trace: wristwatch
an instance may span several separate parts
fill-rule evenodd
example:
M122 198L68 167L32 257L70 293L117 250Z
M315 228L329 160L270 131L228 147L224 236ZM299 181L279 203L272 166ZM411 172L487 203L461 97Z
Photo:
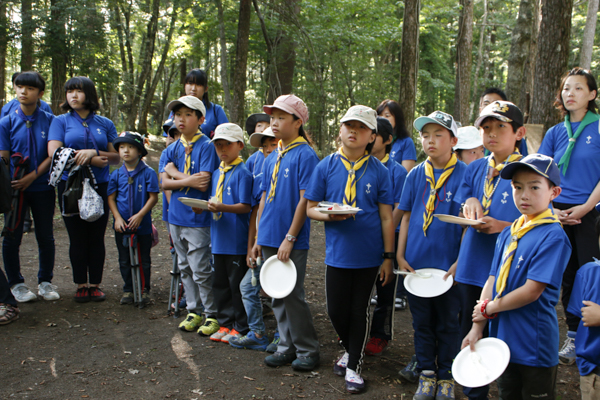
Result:
M286 237L287 240L291 242L296 242L297 240L298 239L294 236L290 234L287 234Z
M393 252L384 252L382 255L383 258L386 259L394 259L395 257L395 253Z

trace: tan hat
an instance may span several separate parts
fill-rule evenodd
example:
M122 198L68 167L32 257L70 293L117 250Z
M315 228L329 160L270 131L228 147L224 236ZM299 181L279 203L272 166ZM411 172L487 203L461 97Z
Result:
M231 123L224 123L217 126L215 130L213 138L211 142L221 139L226 140L230 142L244 142L243 132L241 128L237 124Z
M251 146L258 148L261 147L261 142L264 137L268 137L275 138L275 136L272 131L271 127L267 127L263 132L259 133L254 133L250 136L249 141Z
M376 111L366 106L361 105L357 105L350 108L343 117L340 122L342 123L348 121L354 120L359 121L364 123L371 129L377 131L377 115Z
M174 100L169 103L167 107L169 110L173 110L173 108L180 104L182 104L187 107L191 109L200 111L204 117L206 114L206 110L204 105L201 100L194 96L181 96L178 100Z
M271 115L273 107L293 115L297 117L302 120L303 126L308 122L309 114L308 109L305 103L298 97L294 95L289 94L280 96L276 99L273 105L267 105L263 106L264 113Z
M473 126L466 126L458 128L458 134L457 136L458 140L456 146L453 147L453 150L467 150L474 149L478 147L483 146L483 141L480 133L478 129Z

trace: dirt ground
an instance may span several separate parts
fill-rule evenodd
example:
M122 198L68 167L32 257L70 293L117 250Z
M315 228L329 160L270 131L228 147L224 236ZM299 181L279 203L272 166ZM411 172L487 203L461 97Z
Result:
M177 319L166 315L171 263L166 229L154 218L162 241L152 252L152 296L155 304L143 309L119 305L122 282L119 271L113 230L109 228L106 234L106 260L102 287L107 295L106 302L79 304L71 299L75 291L68 254L68 238L64 225L57 212L55 219L55 234L57 250L54 282L62 298L53 302L39 301L21 305L21 319L0 329L0 399L280 399L303 398L346 399L351 397L344 390L344 380L332 373L333 362L342 352L326 313L324 286L324 232L322 223L313 223L306 281L306 292L321 345L321 366L311 373L298 373L287 367L274 369L264 366L263 360L267 353L248 350L238 350L224 344L218 344L196 334L180 332L176 327L183 317ZM413 353L411 317L407 310L395 312L395 337L382 357L366 357L363 374L367 383L367 390L361 397L371 399L411 399L417 385L400 382L397 372L406 365ZM22 272L31 288L35 287L37 271L37 246L33 234L25 234L21 248ZM580 399L577 366L559 366L557 393L562 400ZM272 316L265 320L269 334L273 333L276 323ZM159 151L152 151L148 162L156 168ZM496 398L498 393L493 386L491 397ZM456 398L462 398L462 392L457 387Z

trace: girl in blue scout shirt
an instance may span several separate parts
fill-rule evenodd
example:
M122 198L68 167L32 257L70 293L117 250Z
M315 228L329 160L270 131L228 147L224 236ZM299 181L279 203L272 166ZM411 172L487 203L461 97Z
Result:
M462 229L459 225L445 223L432 216L436 214L458 215L460 206L452 200L461 185L466 165L458 159L451 149L456 143L457 126L452 116L440 111L436 111L426 117L421 117L414 121L414 127L419 131L423 148L429 158L410 171L406 179L399 207L404 213L400 228L397 257L400 270L411 271L426 268L435 268L448 271L458 258ZM451 367L453 359L458 352L459 332L458 314L460 309L458 289L454 286L444 294L431 298L424 298L408 293L408 302L413 318L415 352L420 372L419 386L414 398L419 400L438 399L450 399L454 389Z
M279 140L278 148L265 161L263 169L262 196L258 214L260 218L256 243L252 250L252 258L256 260L260 256L264 255L265 260L275 255L282 261L292 260L296 267L297 279L295 287L287 297L280 299L273 299L272 306L278 325L280 340L276 353L265 358L265 364L271 367L283 366L291 363L293 369L311 371L319 365L320 359L319 345L309 306L305 300L304 282L309 244L310 222L306 217L306 201L303 197L314 169L318 162L318 157L310 145L304 126L308 119L308 109L301 99L293 95L284 95L277 98L273 105L263 107L265 112L271 116L271 128L274 134Z
M251 114L246 121L246 132L250 138L254 133L259 134L269 127L270 123L270 118L268 114L263 113ZM266 156L261 146L259 145L257 150L247 159L246 164L247 167L254 176L254 170L256 169L260 170Z
M390 153L390 157L402 165L409 172L414 167L417 158L415 146L410 133L406 128L404 116L403 112L399 104L393 100L383 100L376 109L378 115L389 120L394 130L392 147Z
M521 215L510 227L506 227L498 237L490 272L477 304L473 308L473 327L463 341L462 347L471 346L471 351L475 351L475 344L482 336L482 332L489 319L490 336L504 340L510 349L510 363L497 381L500 399L520 398L525 399L554 399L558 361L559 332L555 307L559 299L560 283L571 252L571 246L558 218L550 207L552 201L561 193L561 178L557 166L551 158L540 154L533 154L507 165L501 172L501 179L512 179L512 198Z
M327 157L317 165L304 196L308 200L307 213L311 219L325 221L326 243L326 279L327 309L332 323L346 351L334 365L334 373L345 377L346 390L353 394L364 390L364 380L360 375L365 346L369 333L368 328L370 317L370 296L376 281L380 280L383 286L394 283L393 267L394 229L392 216L393 194L388 170L375 158L369 155L376 137L377 119L375 111L368 107L358 105L350 108L341 120L340 135L342 146L337 152ZM338 215L324 214L317 210L319 201L340 203L361 209L360 213Z
M143 287L142 302L146 304L150 302L149 292L150 288L151 264L152 224L151 211L158 201L158 179L155 171L142 160L147 154L144 144L144 137L135 132L123 132L113 141L113 145L123 161L123 165L118 169L112 172L107 192L109 206L114 217L115 240L119 256L119 262L121 274L124 281L123 293L120 304L132 304L134 301L129 247L125 246L124 241L129 236L135 233L140 262L143 273L141 281Z
M104 199L104 216L93 222L84 221L79 216L63 217L70 241L69 253L73 271L73 278L78 287L74 299L78 302L101 301L105 300L105 295L99 288L102 278L105 256L104 236L108 220L107 190L109 177L109 165L119 164L120 158L112 144L117 135L116 129L112 121L97 114L100 106L94 83L88 77L75 77L68 80L65 85L66 101L60 106L66 113L55 118L50 128L48 139L48 154L52 154L61 147L76 149L75 165L90 165L98 184L97 193ZM68 173L65 172L58 186L58 195L60 199L65 190Z
M60 297L52 283L55 258L55 246L53 234L53 219L55 203L55 193L52 187L48 185L48 173L50 162L47 143L49 128L55 116L41 110L37 103L45 91L45 81L38 72L26 72L16 76L15 85L19 107L0 120L0 155L7 160L11 160L10 174L12 178L15 165L11 156L16 153L29 158L29 167L22 179L12 181L12 187L21 191L23 201L22 207L12 212L19 212L14 232L3 238L2 254L9 285L14 296L20 303L35 300L37 296L24 284L25 280L20 271L19 251L23 232L23 220L26 208L31 207L36 226L35 234L38 245L39 266L38 277L38 293L46 300L56 300Z
M571 364L575 362L575 347L574 342L579 322L579 318L568 312L569 299L576 273L579 267L600 257L600 251L596 243L597 235L594 229L594 221L599 215L594 206L600 201L600 132L598 109L595 101L598 89L595 78L586 70L579 68L573 68L563 78L556 97L555 105L566 120L548 130L538 152L553 157L558 164L561 173L562 191L553 204L557 214L574 249L563 277L561 301L565 310L568 333L559 358L562 364Z

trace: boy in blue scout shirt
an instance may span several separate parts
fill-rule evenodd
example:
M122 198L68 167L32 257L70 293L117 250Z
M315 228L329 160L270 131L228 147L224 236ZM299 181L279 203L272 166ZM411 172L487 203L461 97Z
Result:
M137 241L137 247L143 273L141 280L143 288L142 301L145 305L150 302L149 291L150 291L152 227L151 211L158 201L158 179L155 171L141 159L147 155L147 151L144 146L144 138L137 132L123 132L113 142L113 146L118 152L123 162L122 166L111 173L107 191L108 197L108 203L114 218L115 239L119 257L119 262L121 274L124 281L123 293L120 304L132 304L134 300L129 248L124 243L130 235L135 234Z
M234 123L224 123L216 128L212 141L221 162L219 168L213 173L212 188L212 196L208 204L208 211L212 212L211 225L211 237L213 261L213 279L212 286L220 329L209 337L212 341L227 343L233 338L239 338L249 332L247 318L240 291L240 284L246 272L246 257L248 250L248 233L252 198L252 175L238 155L244 146L243 130ZM201 213L202 209L193 208L195 212Z
M0 119L14 112L18 109L21 104L18 97L17 88L16 79L22 72L14 72L11 79L12 80L13 88L17 96L3 106L0 112ZM53 115L53 112L50 106L44 101L40 98L38 101L38 106L40 110L48 113ZM34 71L28 71L23 73L32 74L30 73L38 74L38 72Z
M453 199L461 184L466 165L457 159L451 148L457 143L457 126L452 116L440 111L436 111L426 117L421 117L414 121L414 127L419 131L423 148L428 159L411 170L406 179L399 207L404 213L400 229L397 256L399 269L412 272L422 268L435 268L448 271L458 258L462 228L458 225L441 222L432 214L458 215L460 206ZM458 316L460 305L457 287L452 287L444 294L431 298L422 298L409 293L408 300L413 319L415 351L420 371L419 385L414 400L453 399L454 382L451 372L452 361L458 350L459 336Z
M559 171L552 158L539 154L532 154L504 167L501 173L502 179L512 179L512 197L521 215L511 226L504 229L498 238L489 277L482 291L480 299L473 309L473 327L463 341L462 347L470 346L475 352L475 344L482 336L483 329L490 318L489 335L503 340L510 349L510 363L497 382L500 398L522 398L526 399L541 398L554 399L558 358L559 332L555 307L558 302L562 275L571 253L571 245L558 219L549 206L561 192Z
M246 131L250 138L251 143L253 134L260 134L270 126L270 117L265 113L257 113L249 116L245 123ZM259 142L259 146L253 146L259 148L246 160L246 165L250 172L254 174L255 169L261 170L263 163L267 156L264 152L262 147Z
M35 234L38 245L39 264L38 281L38 293L46 300L56 300L60 298L55 286L51 285L55 260L55 244L53 234L53 219L55 204L55 191L48 183L48 172L51 160L48 154L47 144L49 128L55 117L41 110L37 103L45 91L45 81L38 72L26 72L16 76L15 85L19 107L0 121L0 155L10 162L10 174L12 178L15 166L11 156L17 153L29 158L29 167L22 179L12 181L12 187L21 191L23 198L23 205L18 211L17 224L12 234L4 236L2 249L3 261L9 285L13 294L17 301L24 302L35 300L37 296L24 284L25 280L20 271L19 251L23 232L23 219L26 208L31 207L36 227Z
M483 287L488 279L498 234L521 215L511 198L511 182L500 177L500 173L505 166L522 158L518 149L520 140L524 137L523 116L518 107L507 101L494 101L483 109L474 126L480 130L485 147L491 152L489 156L472 162L467 168L460 188L454 200L458 203L464 203L463 212L466 218L482 221L486 223L466 228L461 245L456 270L455 280L458 284L461 302L461 337L466 336L472 325L471 309L479 298ZM489 385L478 388L463 388L464 393L470 400L487 399ZM487 338L487 328L483 335Z
M175 124L182 137L167 148L167 164L164 169L171 179L163 179L163 189L172 191L169 212L170 233L177 253L179 267L186 296L188 314L186 318L179 326L181 330L189 332L197 330L200 335L210 336L219 329L211 284L212 276L210 262L210 213L197 214L177 199L181 197L189 197L208 201L210 180L212 173L218 166L218 158L209 138L198 129L204 119L205 108L203 102L193 96L184 96L169 103L168 108L173 111ZM202 325L202 316L203 306L206 317L204 325Z

